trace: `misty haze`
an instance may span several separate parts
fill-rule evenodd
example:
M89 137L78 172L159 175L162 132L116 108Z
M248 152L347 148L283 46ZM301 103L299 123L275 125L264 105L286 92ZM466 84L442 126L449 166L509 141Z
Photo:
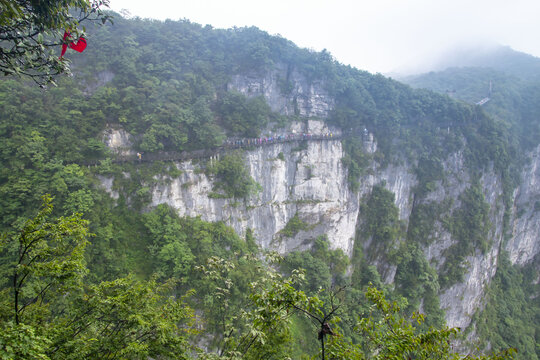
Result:
M0 2L0 208L0 355L4 359L300 359L539 359L540 301L540 51L537 39L540 6L535 2L394 2L259 2L235 1L167 2L111 1L102 1L24 2L7 0Z

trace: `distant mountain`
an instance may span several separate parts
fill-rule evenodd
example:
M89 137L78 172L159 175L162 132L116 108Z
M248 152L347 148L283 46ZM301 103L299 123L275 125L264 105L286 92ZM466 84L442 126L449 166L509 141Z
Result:
M339 64L329 53L301 49L289 41L254 28L215 29L190 22L125 19L116 14L114 24L88 29L88 48L84 54L67 54L73 61L73 77L58 78L58 86L45 90L10 77L0 80L0 231L16 231L35 214L42 194L49 193L55 198L55 216L83 213L94 235L87 247L88 285L133 274L134 278L169 282L177 300L196 290L190 302L196 311L197 335L189 343L203 345L209 351L217 348L231 325L230 339L241 339L236 329L257 329L246 321L250 304L259 305L246 297L251 283L268 289L249 253L276 249L284 255L283 272L305 267L305 294L333 295L320 289L338 289L343 330L335 341L351 339L360 347L366 336L353 330L359 316L369 311L363 293L370 282L383 289L409 313L419 309L426 314L426 327L446 324L468 330L463 334L482 349L518 348L520 360L539 359L538 284L540 269L540 171L540 146L526 165L525 156L540 143L540 81L533 81L537 60L514 52L501 56L483 54L494 62L493 68L478 67L480 55L466 69L457 67L408 79L413 86L430 88L450 96L412 87L388 78ZM263 326L275 333L256 352L241 358L305 358L318 356L317 334L310 320L298 316L278 326ZM0 265L16 263L16 248L0 245ZM55 331L35 331L40 344L56 345ZM201 269L217 258L219 278L204 278ZM0 297L0 319L11 317L11 307ZM215 295L227 280L227 303ZM42 328L42 312L26 311ZM482 107L467 105L488 96L492 99ZM0 281L0 291L10 291L7 281Z
M536 80L540 79L540 58L521 52L516 51L507 46L491 46L483 48L466 48L454 51L444 56L435 68L442 70L451 67L475 67L490 68L525 79L535 78Z
M432 90L471 104L475 104L486 98L490 98L482 107L488 112L500 120L506 121L520 133L522 144L535 145L540 135L540 130L538 126L538 119L540 112L540 59L527 54L515 51L508 47L502 47L474 50L461 50L449 55L437 66L444 70L409 76L399 79L415 88L422 88Z
M514 50L508 46L496 45L480 46L470 47L460 47L449 50L431 62L429 66L421 66L416 69L426 69L403 72L401 76L399 70L391 76L395 78L401 79L410 75L415 76L423 72L436 72L443 71L449 68L461 67L471 67L488 68L506 73L506 74L518 77L525 80L540 80L540 58L521 52Z

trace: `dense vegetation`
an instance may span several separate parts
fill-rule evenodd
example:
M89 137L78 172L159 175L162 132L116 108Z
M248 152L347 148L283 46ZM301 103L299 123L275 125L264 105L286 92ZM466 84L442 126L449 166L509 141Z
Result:
M538 80L540 76L540 62L537 58L500 47L478 55L471 52L458 59L450 59L449 65L464 65L469 67L452 67L440 72L433 72L403 79L413 86L434 90L452 97L472 104L487 96L491 100L481 107L498 123L507 128L507 142L519 143L519 152L507 154L513 161L505 176L507 180L517 174L516 165L522 161L519 154L531 150L538 145L540 137L540 119L538 106L540 99ZM538 259L522 269L511 265L506 252L502 251L498 260L497 273L490 287L486 309L474 317L485 345L500 349L511 343L521 349L521 358L536 359L540 358L538 350L538 307L536 302L538 291L537 286L528 278L537 272ZM486 250L490 226L486 223L488 210L480 190L475 184L463 194L461 208L455 210L450 218L443 219L442 213L435 210L437 215L431 218L442 220L447 228L462 245L448 249L447 260L443 268L442 284L446 284L458 281L463 271L454 260L473 250L471 244L476 243L475 249ZM508 204L508 190L515 181L508 182L504 202ZM507 226L508 208L503 226Z
M56 286L47 298L39 293L43 278L31 283L25 295L29 305L28 318L13 319L11 297L2 296L3 340L37 345L27 350L37 358L56 358L77 349L96 358L104 348L112 357L116 348L125 351L115 356L189 356L195 342L214 350L206 358L261 358L261 352L272 358L315 356L320 352L318 333L327 322L339 336L327 336L328 352L337 358L369 358L402 352L426 356L425 344L448 354L447 338L454 331L429 329L430 324L442 328L444 315L438 304L438 289L459 280L465 256L488 245L486 211L483 195L476 183L462 195L461 206L449 214L444 207L424 200L445 176L442 164L448 154L463 148L471 172L478 173L491 163L504 182L507 199L516 183L514 167L523 133L532 133L526 128L517 133L502 115L494 119L481 110L426 90L414 90L393 80L340 65L325 51L318 53L298 48L283 38L271 36L255 28L217 30L184 21L125 20L116 15L115 25L90 30L86 55L73 58L74 78L60 78L56 87L45 90L8 78L0 82L0 231L7 234L1 248L2 274L14 275L17 234L28 232L44 193L54 196L55 209L46 205L47 217L71 219L86 233L93 234L69 265L78 267L76 282L67 292ZM353 135L343 140L351 187L356 192L373 159L379 166L402 162L412 163L419 182L409 229L400 221L393 194L380 183L362 201L365 218L358 232L351 261L340 251L332 250L324 236L313 240L307 252L290 252L279 266L267 267L250 230L244 240L222 223L207 223L198 218L180 218L167 206L148 207L152 185L181 175L172 163L117 163L100 138L106 128L122 128L134 135L134 149L145 154L160 151L179 151L218 147L228 137L253 137L262 134L269 124L283 125L300 117L274 114L262 97L248 97L226 89L232 75L262 73L280 64L303 75L309 81L320 81L337 102L329 120ZM245 168L241 153L231 153L217 161L195 165L215 179L213 196L237 201L257 193L258 187ZM439 221L460 243L448 250L457 262L446 262L441 280L421 249L431 242L430 230ZM384 269L371 265L380 252L396 270L395 287L383 285ZM376 136L379 150L370 156L363 151L361 135L365 127ZM295 215L281 233L289 238L310 227ZM91 313L94 327L80 329L68 316ZM526 324L515 331L527 333L525 354L532 354L529 319L519 317ZM113 179L114 199L96 184L103 179ZM97 331L107 335L111 327L120 326L126 336L113 336L108 343ZM401 329L408 340L388 339L389 329ZM494 342L496 350L516 345L512 339ZM289 78L279 79L283 95L292 90ZM128 336L147 334L148 343L141 345ZM205 327L202 334L191 334L191 321ZM495 321L497 310L487 307L486 321ZM420 307L428 314L427 321L412 313ZM184 333L175 344L173 337L177 325ZM402 317L417 319L421 326L414 327ZM502 329L497 334L482 332L487 338L496 337L508 330ZM134 320L124 327L118 325L124 317ZM368 284L384 290L390 302ZM52 325L48 329L36 326L43 320ZM5 280L1 287L6 295L11 289ZM536 108L522 110L532 118ZM106 312L110 300L117 312ZM64 336L75 334L73 342L65 342ZM509 264L504 271L517 278ZM516 290L515 302L525 300ZM59 234L59 229L47 224L48 229ZM398 302L406 315L398 315ZM501 299L494 286L493 298ZM417 330L429 335L415 337ZM492 302L496 309L505 305ZM160 347L159 341L172 341ZM78 212L82 217L68 218ZM92 160L98 165L86 166Z
M46 195L41 211L19 229L4 234L0 244L2 252L0 271L3 276L0 306L0 354L3 358L68 359L82 357L86 359L162 358L189 359L197 352L200 359L235 359L286 358L293 352L337 359L356 359L379 358L378 353L425 358L436 352L440 356L452 356L449 341L458 329L417 329L402 317L397 303L387 301L382 292L370 287L365 292L368 302L358 299L359 292L347 291L348 297L339 296L345 287L325 293L321 284L331 289L333 284L342 283L344 278L318 277L321 269L343 277L349 259L339 250L329 250L327 239L317 239L310 253L291 253L281 269L291 275L285 276L246 251L258 250L251 239L240 240L231 229L219 224L209 224L196 219L179 219L169 207L161 206L145 216L145 226L153 239L149 250L155 257L155 275L149 280L139 280L132 275L111 281L87 282L84 255L88 234L88 222L81 219L80 214L51 220L52 199ZM341 335L339 314L362 313L355 326L346 327L353 338ZM320 348L309 343L294 342L294 329L304 323L304 335L318 333ZM196 346L198 332L193 324L204 321L206 352ZM321 268L311 268L306 291L300 290L305 275L296 266L313 265L315 258ZM414 315L413 319L422 325L423 315ZM264 258L271 262L279 258L270 254ZM310 327L305 320L315 320L316 327ZM189 303L201 312L196 317Z
M529 149L537 145L540 134L540 125L538 121L538 101L540 97L540 88L536 79L540 72L536 63L535 71L524 77L515 76L509 69L496 70L486 65L480 67L450 68L440 72L421 75L403 79L412 86L430 89L450 96L468 103L473 104L487 96L491 100L481 107L501 123L511 128L511 133L516 136L521 146L525 149ZM515 53L514 57L519 58L520 53Z
M466 271L466 267L465 258L470 255L474 255L475 251L479 250L484 253L489 249L488 236L488 232L491 226L488 214L489 210L489 206L485 201L483 193L478 183L476 183L465 191L460 197L461 205L459 209L454 210L451 218L445 224L448 230L457 242L445 250L445 260L441 276L443 286L451 285L462 280L462 278Z
M498 269L488 294L490 300L484 311L477 315L477 322L482 339L489 339L490 346L495 350L507 348L509 344L519 349L521 357L527 359L539 359L538 347L539 321L539 303L530 297L538 292L538 284L534 285L530 278L535 272L532 265L519 269L511 264L506 253L502 253Z
M260 189L260 185L255 182L251 177L248 171L245 167L244 160L240 153L236 152L236 153L227 154L223 158L208 166L207 169L209 173L215 176L214 187L215 192L210 196L232 198L244 198L255 193Z

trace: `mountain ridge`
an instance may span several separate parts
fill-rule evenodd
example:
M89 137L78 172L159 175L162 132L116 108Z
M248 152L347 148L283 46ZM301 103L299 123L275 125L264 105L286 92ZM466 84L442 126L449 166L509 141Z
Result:
M170 241L187 236L173 226L157 241L148 229L160 233L149 220L168 203L177 215L195 217L207 221L228 224L247 239L294 256L298 251L312 249L317 239L326 238L331 249L342 248L350 258L352 275L359 287L378 280L397 296L407 296L410 310L421 307L440 322L446 309L450 324L469 328L475 338L488 342L492 338L475 329L488 321L480 314L495 301L487 295L497 277L500 251L517 226L522 230L524 247L514 237L509 243L512 261L505 270L517 279L525 271L538 274L538 256L523 257L522 253L537 249L534 236L540 217L534 206L514 192L523 181L530 180L521 193L533 198L540 193L533 185L540 175L536 170L538 138L522 136L528 132L525 123L538 124L535 107L522 107L514 119L488 112L491 102L483 109L431 91L413 88L390 79L341 65L327 52L311 52L254 28L217 30L186 22L117 19L115 27L107 26L92 31L86 57L74 59L74 77L60 80L58 88L44 92L9 79L0 85L2 156L3 169L0 175L2 229L26 217L43 191L51 191L59 203L58 212L81 211L90 219L96 235L87 260L95 277L105 277L134 271L142 277L178 271L189 272L189 265L174 263L190 256L167 259ZM145 157L163 152L213 149L223 144L224 139L267 137L277 132L313 134L338 131L359 136L317 143L275 144L209 160L118 164L113 161L120 151L139 152ZM515 331L510 325L496 334L512 345L520 339L506 338L513 332L529 342L534 338L534 323L513 313L526 330ZM88 158L96 161L96 167L77 166ZM209 242L207 235L197 233L202 245ZM524 354L534 354L535 348L525 347ZM529 155L532 168L522 165ZM185 239L175 249L187 249ZM221 162L235 170L228 173ZM240 193L227 191L241 186ZM504 348L503 340L492 344ZM119 142L112 148L110 138Z

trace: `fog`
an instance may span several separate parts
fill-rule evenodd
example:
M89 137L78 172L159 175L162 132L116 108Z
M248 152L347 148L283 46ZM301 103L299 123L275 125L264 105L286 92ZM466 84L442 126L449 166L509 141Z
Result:
M506 0L376 0L336 0L332 1L312 0L277 0L273 1L233 0L155 0L151 1L133 0L111 0L111 8L116 11L127 9L132 16L159 19L185 19L205 25L209 24L217 28L255 26L272 34L279 34L300 46L317 50L327 49L339 62L372 72L409 74L431 70L441 64L441 56L448 56L451 49L466 47L470 49L486 48L498 44L509 46L516 50L540 57L540 20L540 0L515 0L511 2Z

